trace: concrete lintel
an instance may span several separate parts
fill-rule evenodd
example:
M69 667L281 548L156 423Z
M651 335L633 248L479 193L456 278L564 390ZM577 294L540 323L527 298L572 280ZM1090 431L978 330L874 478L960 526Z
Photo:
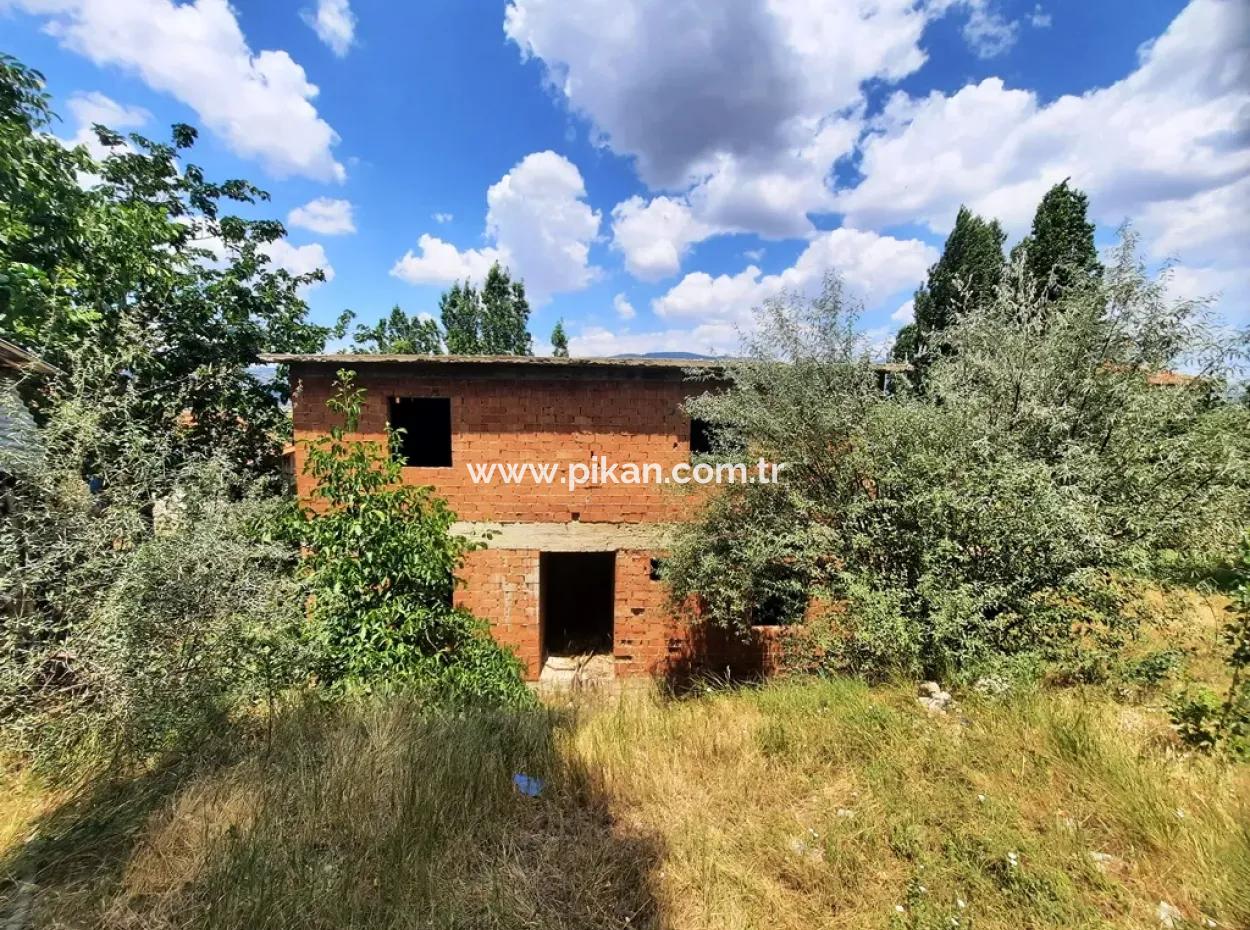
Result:
M554 551L587 551L646 550L667 548L674 524L662 523L613 523L551 522L505 523L460 521L451 527L453 533L486 542L488 548Z

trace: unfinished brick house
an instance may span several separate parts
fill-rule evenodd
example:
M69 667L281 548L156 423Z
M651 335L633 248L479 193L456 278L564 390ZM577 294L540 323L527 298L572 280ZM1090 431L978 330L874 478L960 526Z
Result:
M296 492L306 500L313 485L303 471L304 443L330 428L333 415L325 405L338 369L350 367L367 393L359 430L363 438L382 439L386 422L405 429L403 481L433 487L459 516L456 531L477 539L492 534L485 548L469 554L456 602L488 621L495 637L515 650L532 680L561 658L599 654L614 677L678 674L701 666L742 674L764 668L775 631L760 627L749 642L688 627L672 616L658 572L670 530L692 504L691 492L663 484L586 483L571 489L563 475L570 467L595 461L657 465L665 474L701 450L703 430L682 411L683 401L707 386L687 380L686 370L716 362L660 359L566 359L517 357L273 355L264 360L288 365L293 389ZM560 478L552 482L474 481L469 464L561 463Z

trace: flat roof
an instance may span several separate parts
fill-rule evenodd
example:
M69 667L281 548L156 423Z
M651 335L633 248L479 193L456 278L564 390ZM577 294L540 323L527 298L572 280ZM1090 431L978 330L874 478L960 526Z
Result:
M696 358L605 357L565 358L541 356L489 355L367 354L301 354L267 353L259 356L262 362L278 364L329 364L348 365L397 364L463 366L553 367L583 369L605 368L610 369L716 369L738 360L730 358ZM873 364L877 371L900 372L911 370L907 363L891 362Z
M0 368L28 371L46 375L57 374L59 370L40 359L35 355L17 345L6 340L0 338Z

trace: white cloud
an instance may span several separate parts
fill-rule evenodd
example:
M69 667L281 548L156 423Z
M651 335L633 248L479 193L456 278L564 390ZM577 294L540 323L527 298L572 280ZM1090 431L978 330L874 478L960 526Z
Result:
M1182 200L1226 185L1250 173L1250 149L1246 143L1250 41L1245 9L1233 0L1193 0L1162 37L1142 48L1140 66L1127 78L1103 89L1042 104L1031 91L1009 89L997 77L967 86L949 97L937 92L921 99L895 95L862 145L864 181L838 194L837 203L852 225L874 227L918 220L940 233L948 228L960 203L1003 220L1016 233L1025 229L1038 199L1051 184L1070 176L1074 185L1090 193L1092 209L1104 223L1143 213L1151 203Z
M947 230L960 203L1000 220L1016 235L1026 230L1037 202L1048 187L1066 177L1090 196L1092 217L1105 228L1135 217L1154 257L1176 257L1192 268L1247 268L1244 244L1250 231L1245 207L1250 191L1250 9L1235 0L1192 0L1159 38L1141 47L1138 67L1124 79L1104 88L1042 104L1033 92L1008 88L996 77L963 88L949 96L936 92L918 99L897 93L862 143L862 182L836 196L848 224L873 229L917 220L939 234Z
M436 212L431 214L431 218L436 222L440 224L444 224L450 222L454 219L454 215L452 213L444 212Z
M1049 28L1052 24L1052 18L1050 14L1046 12L1039 3L1027 17L1029 25L1035 28Z
M304 228L323 235L338 235L356 232L353 214L353 206L349 200L319 197L302 206L295 208L288 214L287 221L289 225Z
M890 319L894 322L903 325L913 322L915 317L914 310L914 299L908 299L891 314Z
M614 209L614 246L623 253L630 272L647 281L676 273L689 246L710 236L743 231L773 238L810 236L816 231L807 214L833 208L828 178L835 160L851 152L860 130L864 101L860 85L870 80L896 81L916 71L926 60L919 42L928 21L969 0L878 0L872 3L820 3L809 0L589 0L512 0L506 11L505 32L526 56L542 60L549 83L573 111L591 123L596 142L634 160L640 177L651 189L672 192L649 200L630 198Z
M151 114L143 108L120 104L100 92L74 93L67 102L67 107L73 117L77 130L73 137L65 141L70 145L85 145L94 159L101 160L109 153L108 149L100 144L92 126L98 124L119 132L144 126L151 118Z
M295 246L285 239L279 239L261 246L261 250L269 256L273 265L286 270L293 275L303 275L319 269L323 271L327 282L334 279L335 274L322 245L315 243L299 246Z
M550 150L527 155L487 191L486 238L493 244L480 249L458 250L454 245L427 234L419 238L420 255L409 252L393 267L391 274L414 283L446 283L464 277L480 279L494 260L508 267L526 282L527 292L537 304L556 293L580 290L592 282L600 271L589 263L589 248L599 232L600 215L586 203L585 185L575 164Z
M753 309L782 290L791 290L807 294L814 293L828 270L836 271L854 295L870 305L922 279L927 268L937 257L937 250L918 240L903 240L870 232L841 228L822 233L815 237L791 267L776 275L763 275L758 267L751 265L734 275L722 274L714 277L704 272L691 272L670 290L653 301L653 310L661 317L744 322L749 320Z
M1004 17L992 4L992 0L970 0L968 18L962 30L963 37L977 56L986 59L1001 56L1011 49L1017 40L1018 24Z
M317 35L331 50L337 57L344 57L354 42L356 23L356 18L350 7L348 0L319 0L315 10L305 10L300 14L306 24L313 28Z
M454 245L429 234L422 234L418 241L419 255L410 250L391 268L390 274L412 284L444 284L466 279L480 282L494 262L507 264L509 256L503 251L493 248L458 250Z
M299 175L323 181L342 181L346 173L331 151L339 137L311 103L319 90L309 82L302 67L283 50L252 51L227 0L199 0L180 4L167 0L0 0L0 9L11 8L48 17L46 30L64 46L101 66L112 65L139 76L150 88L167 93L193 109L202 125L222 138L238 156L259 159L269 171L281 177Z
M617 314L621 319L626 320L633 319L636 315L636 311L631 302L627 299L625 295L618 293L613 300L613 306Z
M679 272L682 258L691 244L702 240L713 232L712 227L696 219L686 200L660 196L646 202L641 197L635 196L616 205L612 211L613 248L623 253L627 270L638 279L654 281Z

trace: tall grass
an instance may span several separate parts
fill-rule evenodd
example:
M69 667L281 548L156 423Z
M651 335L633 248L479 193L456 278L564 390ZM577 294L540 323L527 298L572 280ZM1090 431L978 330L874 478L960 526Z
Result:
M10 872L37 864L35 926L136 928L665 927L1155 927L1158 902L1169 901L1197 925L1207 917L1228 928L1250 924L1250 768L1179 754L1160 718L1078 692L1032 694L999 703L968 703L956 714L935 718L916 706L909 687L870 689L854 681L787 682L681 700L637 693L603 705L550 708L503 715L440 715L399 699L332 708L307 706L282 715L271 742L223 752L218 765L163 781L132 782L107 802L44 818L42 839L8 854ZM517 771L543 780L541 796L525 797L511 785ZM84 837L112 836L91 855ZM117 811L143 812L118 826Z

